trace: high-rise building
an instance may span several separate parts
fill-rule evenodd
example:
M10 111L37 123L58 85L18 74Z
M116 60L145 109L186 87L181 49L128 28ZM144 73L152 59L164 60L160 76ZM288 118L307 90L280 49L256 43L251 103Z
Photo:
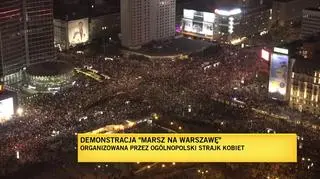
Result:
M151 35L151 17L151 5L154 0L144 1L146 0L121 0L121 36L122 45L126 47L138 47L142 45L143 44L150 42L152 40Z
M155 28L155 30L151 32L155 32L153 35L153 40L158 40L165 39L169 37L173 37L175 34L175 27L176 7L176 0L157 0L156 4L155 19L155 25L150 26ZM151 23L153 24L153 20Z
M222 0L214 1L198 0L183 9L183 16L181 26L180 28L183 34L187 36L193 36L205 39L231 42L233 44L241 43L246 38L264 33L269 30L271 22L271 9L266 5L255 4L253 0L247 1L242 1L230 2ZM248 4L243 6L238 5L241 3ZM209 8L211 7L218 7L216 8Z
M0 79L4 81L14 81L17 77L21 76L20 73L16 73L23 67L26 62L25 53L26 55L25 44L25 39L23 15L24 13L23 4L21 0L2 0L0 4L0 63ZM3 78L6 76L6 79Z
M301 34L301 38L303 38L304 39L309 37L315 35L320 32L320 9L314 8L303 9L302 23Z
M129 48L138 48L147 43L153 40L163 39L174 36L175 32L175 15L176 1L174 0L121 0L121 35L122 45Z
M16 83L22 79L22 68L31 64L54 59L55 55L54 51L53 36L53 11L52 0L2 0L0 4L0 61L1 59L0 68L0 79L6 83Z
M53 60L55 55L54 51L54 47L53 16L53 0L25 0L25 7L24 5L25 13L25 23L27 31L27 39L26 43L28 48L27 49L27 65L41 62L47 60Z

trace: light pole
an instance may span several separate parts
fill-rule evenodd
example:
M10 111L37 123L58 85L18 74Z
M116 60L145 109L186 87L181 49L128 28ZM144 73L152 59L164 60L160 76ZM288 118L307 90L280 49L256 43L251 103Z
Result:
M106 38L106 37L103 39L104 43L104 56L106 56L108 52L106 48L106 47L111 39L111 37Z
M103 38L104 52L104 58L106 55L106 38Z

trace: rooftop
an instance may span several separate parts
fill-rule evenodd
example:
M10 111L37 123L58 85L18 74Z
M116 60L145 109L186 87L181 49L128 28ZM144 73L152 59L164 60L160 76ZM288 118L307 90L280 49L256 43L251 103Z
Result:
M66 62L62 61L46 61L46 62L35 64L28 67L26 72L30 75L39 76L54 76L63 74L71 72L73 69L72 65Z
M189 54L200 51L213 45L215 45L213 43L201 40L193 40L186 38L177 38L179 39L175 39L161 43L154 42L147 45L136 51L135 52L141 53L152 56L170 56L180 54Z

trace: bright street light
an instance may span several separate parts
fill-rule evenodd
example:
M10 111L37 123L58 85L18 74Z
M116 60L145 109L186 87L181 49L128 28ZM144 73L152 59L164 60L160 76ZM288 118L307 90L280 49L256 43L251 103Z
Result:
M19 161L20 157L19 151L16 151L16 157Z
M24 111L23 110L20 106L17 110L17 114L20 116L22 116Z

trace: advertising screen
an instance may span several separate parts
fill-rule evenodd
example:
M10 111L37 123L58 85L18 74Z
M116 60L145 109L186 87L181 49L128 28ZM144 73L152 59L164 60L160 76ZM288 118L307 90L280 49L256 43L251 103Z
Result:
M184 18L193 19L194 13L195 11L194 10L184 9L183 13L184 17Z
M10 118L14 113L14 107L13 98L11 97L12 98L8 98L0 101L0 122L3 121L10 119Z
M215 19L215 14L213 13L204 12L203 14L204 16L204 22L209 22L213 23Z
M270 59L270 52L266 51L267 50L262 49L261 54L261 58L267 61L271 60Z
M203 30L203 23L202 22L194 21L193 20L192 26L192 30L193 32L202 34Z
M215 19L215 15L214 13L206 12L195 11L195 10L184 9L183 14L184 14L184 18L190 19L192 20L196 20L200 21L209 22L213 23Z
M279 100L285 100L285 98L287 87L288 67L288 57L289 56L285 55L274 53L272 55L270 67L269 87L269 93L272 98L275 98Z
M184 25L183 30L187 32L190 32L202 35L212 36L213 34L213 24L215 19L215 15L212 13L196 11L192 10L184 9Z
M73 45L87 42L89 39L89 33L88 18L85 18L83 19L71 21L68 22L68 31L69 43Z

